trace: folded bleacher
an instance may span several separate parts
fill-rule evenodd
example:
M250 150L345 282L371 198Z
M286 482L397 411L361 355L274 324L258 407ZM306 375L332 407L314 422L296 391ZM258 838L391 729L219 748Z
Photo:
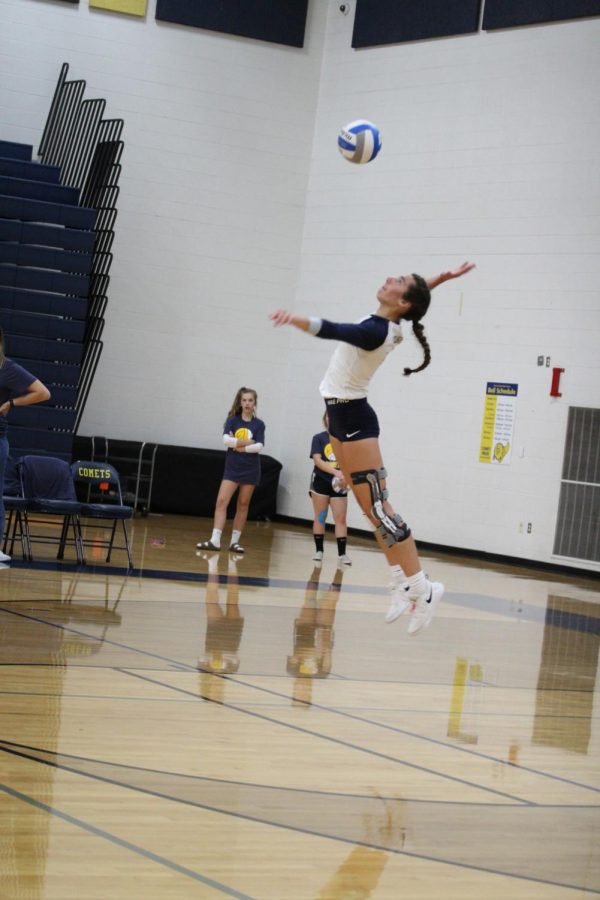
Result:
M45 454L71 460L73 439L82 415L102 349L102 335L107 298L120 165L122 120L103 120L105 100L84 100L85 81L67 81L68 64L63 64L36 159L30 145L0 140L0 324L5 334L5 352L48 386L52 398L44 405L12 409L9 419L10 455Z

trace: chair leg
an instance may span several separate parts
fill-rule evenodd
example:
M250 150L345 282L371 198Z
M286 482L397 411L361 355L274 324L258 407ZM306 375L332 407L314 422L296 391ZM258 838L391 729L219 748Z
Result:
M129 564L129 568L133 568L133 563L130 545L128 533L127 524L125 520L122 520L125 542L125 546L128 558Z
M21 544L22 558L27 560L29 556L26 540L24 525L26 513L19 510L10 510L8 516L6 531L3 546L3 552L7 553L7 547L11 558L14 554L14 548L16 541L18 531Z
M110 538L108 544L108 551L106 559L106 562L110 562L111 555L116 531L117 524L117 520L114 518Z
M31 535L29 526L28 513L26 509L22 514L22 526L25 540L26 552L26 557L29 562L33 561L32 546Z
M57 559L63 560L69 525L71 521L71 515L64 515L63 521L59 543L59 547L57 555Z
M10 555L13 556L17 533L18 528L23 551L23 530L21 520L21 515L20 511L14 511L14 522L13 519L13 512L11 511L9 518L9 528L12 523L12 532L10 538ZM3 551L6 552L6 542L8 539L8 527L7 532L4 548L3 546Z
M13 510L9 510L5 518L5 530L3 534L2 552L6 554L9 539L10 531L13 520Z
M79 555L81 564L84 565L87 563L85 553L84 543L81 524L80 516L77 514L74 518L74 525L78 542L78 555Z
M78 516L69 516L70 523L73 533L73 540L76 552L76 556L78 564L83 565L85 561L84 559L82 545L81 547L79 520Z
M17 534L17 529L18 527L21 546L22 558L26 559L26 549L23 522L21 511L17 510L14 517L14 523L11 537L10 548L10 555L12 556L14 552L14 547Z

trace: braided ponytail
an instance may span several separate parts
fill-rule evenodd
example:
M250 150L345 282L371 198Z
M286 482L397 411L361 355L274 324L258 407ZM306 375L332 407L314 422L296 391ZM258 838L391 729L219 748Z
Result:
M411 321L414 334L423 349L424 359L420 366L413 369L407 367L403 370L405 376L421 371L427 367L431 360L431 350L425 334L424 327L420 321L425 315L429 307L431 299L431 293L426 281L422 276L413 273L414 283L406 292L405 299L410 301L412 307L401 317L407 321Z
M412 324L413 332L418 341L421 345L423 349L424 357L423 361L420 366L412 369L408 367L404 368L404 375L408 376L413 373L421 371L427 367L431 360L431 352L429 344L425 335L424 326L418 321L413 321Z

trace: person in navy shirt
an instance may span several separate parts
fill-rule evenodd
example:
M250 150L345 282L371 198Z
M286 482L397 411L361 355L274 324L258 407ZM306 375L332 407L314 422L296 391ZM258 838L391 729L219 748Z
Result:
M309 492L312 502L314 515L313 522L313 535L316 549L313 559L318 562L322 561L324 553L324 541L326 521L329 507L331 509L334 520L338 551L338 566L349 566L352 562L346 553L347 531L346 517L347 513L347 487L334 453L329 432L325 430L313 436L311 445L310 456L314 464ZM328 429L328 417L326 412L323 417L323 425Z
M227 508L235 492L239 490L229 550L237 553L244 553L245 549L240 543L241 534L247 519L249 504L256 485L260 483L261 469L259 455L264 446L265 436L265 423L256 417L257 393L253 388L241 387L236 394L224 426L223 442L226 448L225 469L217 497L212 534L210 540L197 543L197 548L202 551L211 551L220 550L222 533L227 517Z
M431 352L421 320L429 308L432 289L444 282L464 275L474 267L473 263L467 263L428 279L416 274L388 277L377 291L377 311L356 323L335 323L324 319L301 317L280 308L269 315L275 326L290 325L318 337L339 341L319 389L329 416L329 430L336 459L361 508L374 527L376 539L392 570L392 596L385 622L392 622L405 612L411 613L408 628L409 635L416 634L429 625L444 592L443 584L429 581L422 569L410 528L388 501L385 470L379 444L379 425L376 414L366 400L370 380L385 359L403 340L401 322L411 322L413 332L423 351L423 362L415 368L404 368L405 376L425 369L431 361Z
M0 489L0 521L4 535L5 510L3 501L5 472L9 453L9 445L7 436L8 418L13 408L31 405L48 400L51 392L37 378L21 366L4 355L4 335L0 327ZM10 556L0 552L0 563L6 563L10 561Z

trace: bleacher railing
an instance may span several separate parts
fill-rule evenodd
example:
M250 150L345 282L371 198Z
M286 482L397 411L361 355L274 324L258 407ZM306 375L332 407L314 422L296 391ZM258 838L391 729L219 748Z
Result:
M113 242L121 168L120 161L124 145L121 138L124 123L122 119L103 119L107 101L100 99L84 100L85 80L67 81L69 65L63 62L38 151L40 162L60 167L60 181L62 185L79 189L79 206L96 210L95 234L88 300L88 307L80 374L77 392L75 434L80 423L103 347L100 337L103 331L112 259L111 247Z

